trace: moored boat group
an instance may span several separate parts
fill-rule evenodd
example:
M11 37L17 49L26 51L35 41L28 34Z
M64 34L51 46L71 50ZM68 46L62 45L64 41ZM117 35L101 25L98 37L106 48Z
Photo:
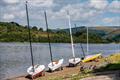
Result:
M29 32L29 36L30 46L31 58L32 66L31 66L27 69L27 73L31 76L32 79L36 78L40 76L44 76L45 74L45 69L46 69L45 65L36 64L36 66L34 63L32 49L31 37L30 30L29 21L28 6L26 1L26 9L27 23L28 28ZM72 54L73 56L71 57L74 57L68 60L70 68L72 66L73 67L78 65L76 64L79 64L81 62L87 62L93 60L94 60L102 55L101 54L101 53L93 55L85 56L82 58L77 57L75 56L74 47L72 33L71 26L71 22L70 18L69 11L67 12L68 20L69 27L70 33L71 42ZM50 55L51 61L48 65L49 71L52 72L56 71L57 70L63 70L63 65L64 59L63 58L57 61L54 61L52 55L51 46L49 34L48 28L49 30L48 26L47 17L46 11L44 11L46 26L47 32L49 44L49 49L50 53L49 51Z

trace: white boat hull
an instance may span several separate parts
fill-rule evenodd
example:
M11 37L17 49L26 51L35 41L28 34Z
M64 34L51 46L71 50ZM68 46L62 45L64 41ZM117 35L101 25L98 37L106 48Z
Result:
M50 71L54 71L62 67L62 66L64 59L61 59L57 62L52 62L48 64L48 69L49 67Z
M80 63L81 59L79 58L74 58L76 59L73 58L71 59L69 59L69 65L78 65L76 64Z
M44 65L35 65L34 68L34 73L33 70L33 66L31 66L27 69L27 73L33 78L34 78L40 75L42 76L43 71L44 73L45 67Z

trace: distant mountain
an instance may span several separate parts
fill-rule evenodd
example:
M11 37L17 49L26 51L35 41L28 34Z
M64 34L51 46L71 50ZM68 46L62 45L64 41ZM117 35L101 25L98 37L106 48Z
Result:
M88 27L89 33L96 34L100 36L102 37L100 38L112 40L114 38L119 38L120 36L120 26L98 26L96 27ZM82 33L86 33L87 29L87 27L85 26L80 26L82 27L78 27L74 28L76 27L72 28L72 33L75 34L77 32ZM62 31L68 33L69 33L69 28L65 29L55 29L51 31L56 32ZM120 43L120 39L116 39L119 41Z
M120 26L100 26L98 27L88 27L89 31L90 32L92 32L95 33L93 32L97 33L95 32L99 33L112 34L120 34ZM80 26L82 27L78 27L74 28L76 27L72 28L72 30L73 34L77 32L86 31L86 26ZM67 33L69 33L69 28L65 29L54 29L51 31L56 32L63 31Z
M120 26L111 26L107 27L95 27L95 30L101 30L105 32L105 35L103 36L102 37L106 39L111 39L112 40L114 38L120 37ZM120 39L119 40L120 42Z

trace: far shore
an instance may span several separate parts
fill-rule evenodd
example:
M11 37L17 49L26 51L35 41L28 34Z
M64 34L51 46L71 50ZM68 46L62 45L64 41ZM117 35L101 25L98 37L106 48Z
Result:
M119 43L113 42L111 43L88 43L91 44L120 44L120 41ZM0 42L1 43L30 43L28 42ZM61 43L67 44L71 44L71 42L56 42L56 44L63 44ZM31 42L34 43L49 43L47 42ZM77 43L73 43L75 44L79 44L81 42L75 42ZM52 42L50 43L55 44L55 42ZM86 43L81 43L84 44L88 44Z
M56 71L52 73L46 72L45 71L45 76L35 79L36 80L78 80L76 79L81 80L86 80L93 77L94 76L95 78L97 78L92 80L95 80L97 79L98 78L104 79L105 80L104 78L105 78L104 76L109 77L107 76L116 76L118 72L119 74L120 70L120 69L112 70L108 70L100 72L94 73L89 73L89 72L84 74L80 72L80 68L81 64L77 65L79 66L73 67L63 67L65 68L61 71ZM100 66L105 66L105 62L111 63L115 63L119 62L120 64L120 60L119 56L120 58L120 53L115 53L117 54L113 54L107 57L105 57L97 60L99 60L98 62L94 61L86 63L84 63L84 66L94 65L98 66L102 65ZM25 78L27 76L25 75L22 76L16 77L17 78L7 79L10 80L29 80L31 79ZM101 73L102 77L101 77L95 74L98 74ZM109 79L108 80L112 80L113 79ZM106 79L107 80L108 79L106 78ZM112 75L111 74L112 72ZM89 78L86 78L87 77ZM90 79L91 80L93 79Z

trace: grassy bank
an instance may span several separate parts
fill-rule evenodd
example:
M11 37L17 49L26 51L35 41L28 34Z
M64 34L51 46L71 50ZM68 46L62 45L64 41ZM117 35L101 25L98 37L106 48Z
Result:
M113 55L108 56L110 57L104 58L104 61L108 63L106 66L100 68L95 70L95 71L99 72L97 71L103 71L116 70L120 70L120 54L111 54Z
M120 70L120 53L116 54L114 54L104 58L99 59L99 62L89 62L84 64L86 65L87 64L91 64L95 65L96 63L96 66L99 66L99 68L94 70L85 69L83 73L80 72L78 67L77 72L76 70L75 69L77 68L75 68L72 70L76 72L76 73L65 74L65 73L61 76L60 74L60 76L56 74L59 74L59 72L55 74L54 75L54 76L45 77L47 76L43 77L42 77L36 80L79 80L83 78L95 76L94 73L98 72L96 73L100 72L109 71L116 70ZM77 66L79 67L81 66Z

